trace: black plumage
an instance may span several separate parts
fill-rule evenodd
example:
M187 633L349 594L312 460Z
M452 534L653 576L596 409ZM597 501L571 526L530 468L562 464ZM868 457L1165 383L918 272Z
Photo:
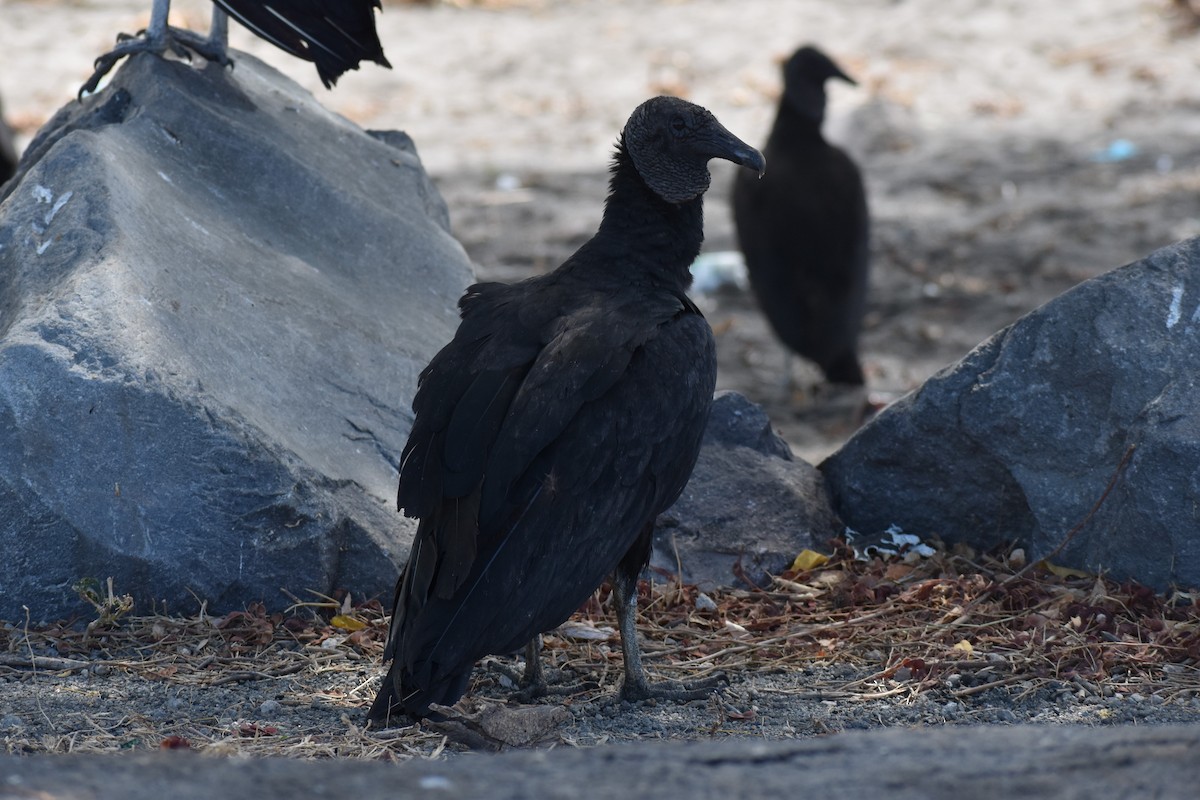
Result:
M869 249L869 217L865 190L859 169L845 152L825 140L822 130L826 104L825 82L832 77L855 83L829 58L814 47L802 47L783 65L784 93L764 153L772 169L761 181L747 180L743 174L736 177L733 193L733 209L739 242L755 296L778 337L791 350L815 362L830 382L857 385L865 383L857 352L868 287Z
M453 339L423 371L413 405L416 418L401 460L398 503L406 515L420 519L411 552L399 579L385 659L393 661L369 715L377 723L401 711L416 716L426 715L430 703L451 705L465 693L474 661L487 654L514 651L567 619L613 570L627 669L624 691L631 698L653 693L640 668L633 622L637 576L649 558L654 518L678 498L695 464L715 385L715 348L709 325L685 293L702 239L702 196L709 184L708 160L720 157L762 171L762 155L727 132L707 110L679 99L658 96L635 109L618 143L603 219L598 232L554 272L513 284L484 283L471 286L459 303L462 321Z
M185 58L191 50L212 61L227 65L227 15L232 16L260 37L298 58L313 62L324 85L329 89L344 72L357 68L360 61L370 61L390 69L375 28L374 9L383 9L379 0L215 0L212 28L207 39L187 30L171 28L167 24L170 0L153 0L150 24L139 37L121 36L114 50L96 59L95 71L80 93L94 91L100 80L120 58L138 52L165 53L168 49Z

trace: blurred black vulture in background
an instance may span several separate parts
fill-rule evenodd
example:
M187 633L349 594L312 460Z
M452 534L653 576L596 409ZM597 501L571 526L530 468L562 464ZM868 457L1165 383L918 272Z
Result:
M649 685L642 669L634 624L638 575L649 560L654 519L678 498L693 469L710 408L716 375L715 345L710 327L687 294L690 266L702 244L702 197L709 185L708 160L720 157L762 173L763 156L728 132L707 110L679 99L658 96L635 109L618 141L604 214L598 232L555 271L514 284L484 283L470 287L460 302L461 322L455 336L423 371L413 405L416 418L400 464L399 507L420 524L398 584L385 658L392 663L370 711L372 723L385 723L393 714L428 715L430 704L453 705L465 692L477 658L527 647L526 680L541 680L536 644L539 634L563 623L612 572L626 671L621 695L627 698L696 696L695 687Z
M772 169L760 182L740 173L735 180L733 195L734 219L751 286L764 313L779 338L791 350L817 363L829 382L854 385L865 383L856 348L867 294L869 255L869 218L864 186L859 170L847 154L825 140L821 131L826 105L825 82L832 77L855 83L827 55L808 45L796 51L783 67L784 89L775 121L763 152Z
M210 61L227 65L227 15L232 16L260 37L298 58L313 62L324 85L330 89L339 76L366 60L390 68L375 28L374 9L382 9L380 0L216 0L210 33L207 39L187 30L171 28L167 23L171 0L153 0L150 22L147 29L136 38L122 34L115 49L97 59L95 71L79 93L92 92L120 58L139 52L163 53L169 49L181 57L187 57L190 49Z

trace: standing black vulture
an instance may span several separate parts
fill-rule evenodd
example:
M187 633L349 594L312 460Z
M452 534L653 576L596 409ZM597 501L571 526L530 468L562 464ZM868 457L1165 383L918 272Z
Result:
M216 0L209 37L205 38L187 30L171 28L167 23L171 0L153 0L150 23L142 35L132 37L122 34L115 49L95 60L95 71L79 93L92 92L120 58L139 52L165 53L168 49L185 58L190 49L210 61L227 64L227 15L232 16L260 37L298 58L314 62L321 80L330 89L339 76L367 59L390 69L375 28L374 9L382 8L380 0Z
M775 332L787 347L817 364L830 382L857 385L865 383L856 351L868 284L869 248L869 217L864 186L859 170L847 154L824 139L821 130L826 107L825 81L832 77L855 83L829 58L815 47L801 47L783 66L784 92L764 152L772 171L761 181L747 180L739 173L733 189L733 210L740 245L754 294Z
M618 141L602 224L594 236L552 273L513 284L484 283L471 286L459 303L462 320L453 340L423 370L413 405L416 418L400 464L399 507L420 521L408 560L398 582L385 659L393 661L368 717L383 723L393 714L427 715L430 703L451 705L464 694L477 658L516 650L567 619L612 572L626 669L622 693L627 699L679 695L679 689L649 685L642 669L634 625L637 577L649 559L654 518L677 499L694 467L712 399L716 369L714 340L707 322L686 294L690 266L702 243L702 196L709 184L708 160L723 158L762 173L763 156L725 130L708 110L679 99L658 96L635 109ZM527 678L541 676L535 646L528 647Z

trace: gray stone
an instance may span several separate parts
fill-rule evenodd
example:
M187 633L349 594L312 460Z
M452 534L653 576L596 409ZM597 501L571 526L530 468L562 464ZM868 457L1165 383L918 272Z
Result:
M1200 763L1200 728L1194 726L958 725L848 732L805 739L777 741L735 737L698 742L645 741L589 748L560 747L547 751L520 751L413 760L399 764L340 759L318 762L287 758L223 758L180 751L120 754L0 755L0 796L20 798L57 797L191 800L224 797L392 798L397 797L480 798L579 798L589 800L654 797L726 800L731 797L885 797L889 800L956 800L967 797L983 800L1114 800L1193 797Z
M777 574L787 568L801 549L820 547L842 527L827 498L823 477L814 467L794 457L785 442L774 433L764 410L733 391L716 394L697 466L678 502L657 520L652 566L674 573L682 566L682 580L707 588L738 583L737 571L756 584L766 583L768 572Z
M1016 541L1036 558L1045 556L1078 527L1058 562L1163 589L1173 583L1200 587L1200 411L1197 406L1197 368L1200 363L1200 239L1192 239L1079 285L989 339L963 359L887 409L821 465L841 517L852 527L864 532L898 524L908 533L933 535L987 549Z
M104 92L64 108L31 143L0 214L0 618L21 619L26 605L36 620L89 611L70 589L79 578L113 579L118 594L131 593L143 612L157 601L178 612L206 599L214 611L261 599L274 609L289 602L280 590L389 594L412 533L395 509L396 463L411 424L409 408L418 373L457 327L456 301L471 278L469 260L447 229L446 210L406 136L394 133L375 138L321 106L303 89L251 57L238 53L233 71L141 56L129 59Z

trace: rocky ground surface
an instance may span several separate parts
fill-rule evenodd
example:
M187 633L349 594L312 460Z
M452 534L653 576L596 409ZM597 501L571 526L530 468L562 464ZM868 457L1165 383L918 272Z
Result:
M368 127L408 130L450 207L452 226L484 277L510 279L552 268L590 235L600 215L608 150L630 108L654 92L678 92L711 108L731 130L754 142L766 135L778 86L775 62L801 42L817 41L860 80L860 88L833 88L829 134L856 154L867 177L875 219L873 291L862 345L871 395L882 402L907 391L1003 326L1073 285L1200 230L1200 150L1195 29L1174 3L1152 0L1101 8L1083 0L1033 7L1018 0L832 3L766 0L618 0L603 3L515 1L386 5L380 31L395 71L366 67L326 94L311 69L236 30L233 41L309 85L329 107ZM215 649L203 626L215 623L192 609L186 618L143 619L120 644L62 649L19 619L6 622L0 663L0 735L8 752L122 751L188 744L218 753L399 757L451 752L458 746L436 731L363 732L363 714L380 672L377 649L358 648L341 628L295 644L304 661L250 637L237 650ZM962 654L974 666L942 669L935 685L921 680L921 665L892 644L912 631L898 622L891 633L857 650L834 647L837 637L810 631L803 655L774 667L730 661L732 682L721 700L630 708L608 702L616 673L593 669L603 688L569 705L570 719L547 727L559 746L631 740L806 737L860 728L1073 723L1092 726L1197 722L1196 655L1175 654L1148 678L1110 671L1101 678L1011 659L987 672L986 654ZM6 1L0 39L6 65L0 80L7 115L25 138L72 95L115 32L144 25L148 4L140 0ZM816 387L784 398L779 369L784 357L744 290L734 287L702 297L720 344L721 388L736 388L763 405L796 452L814 463L838 447L858 424L857 403ZM735 248L725 198L730 173L720 171L708 205L708 251ZM1065 604L1052 619L1052 637L1078 634L1096 619ZM1079 578L1077 603L1094 610L1116 591ZM203 28L208 3L178 0L176 20ZM485 698L503 693L503 679L484 676L478 691ZM954 634L935 655L952 665ZM1195 619L1161 623L1187 636ZM753 638L762 636L737 615L727 618ZM188 667L211 656L202 680ZM1191 595L1176 595L1171 607L1195 606ZM1036 602L1020 606L1020 615L1041 614ZM955 597L960 611L977 593Z

